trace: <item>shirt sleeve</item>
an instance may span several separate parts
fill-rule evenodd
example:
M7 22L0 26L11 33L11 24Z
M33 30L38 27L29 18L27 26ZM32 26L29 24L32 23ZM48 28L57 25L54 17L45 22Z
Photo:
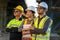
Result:
M44 27L41 31L43 32L39 32L43 34L46 33L47 30L50 24L50 20L51 22L50 18L45 22Z

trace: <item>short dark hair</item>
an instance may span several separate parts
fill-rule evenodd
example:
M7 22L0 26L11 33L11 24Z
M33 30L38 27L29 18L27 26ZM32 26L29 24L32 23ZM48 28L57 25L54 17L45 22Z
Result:
M35 12L31 10L32 13L36 13ZM28 11L24 11L26 15L26 13Z

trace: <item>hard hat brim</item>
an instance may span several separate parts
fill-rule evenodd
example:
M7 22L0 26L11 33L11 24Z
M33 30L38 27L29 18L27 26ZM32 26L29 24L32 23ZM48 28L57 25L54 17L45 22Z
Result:
M26 9L25 11L28 11L29 10L33 12L34 13L36 12L30 9Z
M18 10L22 11L22 10L15 8L14 9L14 10Z

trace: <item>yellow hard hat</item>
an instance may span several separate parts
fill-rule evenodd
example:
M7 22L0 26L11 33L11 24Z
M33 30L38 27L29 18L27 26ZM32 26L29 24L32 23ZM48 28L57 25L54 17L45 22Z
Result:
M17 9L23 12L24 12L24 10L22 6L20 5L19 5L15 8L13 9Z

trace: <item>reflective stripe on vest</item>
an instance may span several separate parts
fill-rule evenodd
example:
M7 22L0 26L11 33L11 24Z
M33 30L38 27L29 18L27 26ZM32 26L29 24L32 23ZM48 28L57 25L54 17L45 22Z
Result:
M36 36L37 39L38 38L49 38L46 36ZM35 37L35 36L36 35L32 36L33 37Z

